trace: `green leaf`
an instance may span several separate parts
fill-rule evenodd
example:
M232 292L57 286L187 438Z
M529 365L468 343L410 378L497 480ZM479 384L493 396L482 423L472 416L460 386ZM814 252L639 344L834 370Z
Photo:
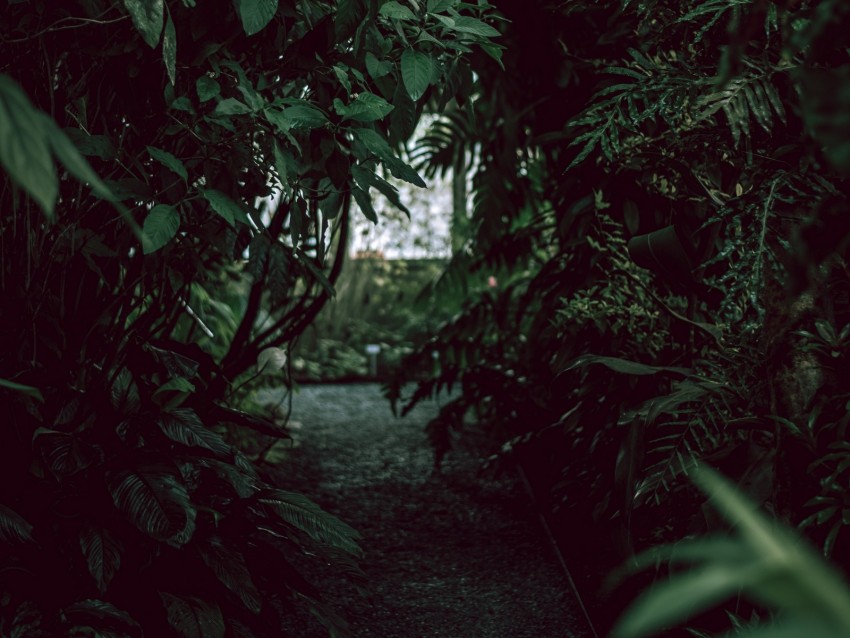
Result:
M231 451L230 447L220 435L205 426L194 411L184 408L179 408L163 414L157 421L162 432L170 439L185 446L202 448L210 451L219 456L228 456Z
M185 183L188 179L188 174L183 162L167 151L153 147L147 145L147 149L152 158L182 178Z
M135 471L121 470L108 472L106 476L107 485L113 501L118 510L137 528L151 538L161 541L177 541L185 531L193 526L195 514L186 489L173 472L162 467L150 466Z
M170 205L161 204L152 208L145 220L143 226L143 254L149 254L158 250L167 244L177 233L180 223L180 217L177 211Z
M201 75L196 81L196 90L199 99L202 103L214 98L220 94L221 90L219 83L214 79L206 75Z
M195 597L183 598L164 592L160 592L160 597L166 610L168 622L176 631L179 636L186 638L224 638L226 631L225 622L219 607Z
M208 201L213 211L223 218L229 225L234 226L236 221L243 223L247 223L247 215L243 208L223 193L214 189L202 189L202 196Z
M375 79L383 77L389 74L392 70L393 66L391 62L386 60L380 60L371 52L367 52L365 58L366 67L369 74Z
M359 188L355 187L352 191L355 200L361 211L369 220L376 224L378 221L378 217L376 212L374 209L370 196L366 192Z
M69 173L81 182L89 185L95 195L104 200L112 202L117 201L110 189L100 178L70 140L51 119L44 115L45 127L49 132L49 139L52 151L61 164L67 169ZM125 209L117 207L125 216L129 216Z
M115 147L109 137L104 135L91 135L78 128L69 127L61 130L70 140L80 153L84 156L93 156L102 159L113 159L116 155Z
M421 187L426 187L427 185L413 168L406 164L394 154L388 142L378 132L371 129L360 128L352 130L355 140L361 144L370 152L379 158L393 175L398 178Z
M9 544L15 543L32 542L32 525L14 510L0 503L0 541Z
M634 375L651 375L663 372L686 376L690 375L690 370L685 368L666 366L654 366L618 358L605 356L589 355L582 355L574 360L565 367L563 371L567 371L588 365L595 364L601 364L616 372Z
M35 109L26 95L15 82L5 75L0 74L0 163L15 183L26 191L38 204L49 218L53 217L55 203L58 196L58 179L50 150L49 137L45 122L50 120Z
M327 118L321 110L307 103L297 104L286 107L283 112L284 117L290 122L293 128L311 129L323 126L328 122Z
M249 113L253 110L248 105L235 98L225 98L218 103L212 115L219 116L240 115Z
M431 82L433 70L431 59L429 55L409 49L403 52L401 58L401 72L404 85L409 95L414 101L418 101L424 94Z
M176 79L176 29L169 10L164 32L162 45L163 57L168 77L172 86L175 85Z
M365 6L362 0L338 0L334 22L335 35L337 42L344 42L353 36L357 29L362 23L365 16Z
M394 0L390 0L382 5L379 11L382 16L393 19L402 20L415 20L416 18L413 12L407 7Z
M278 0L234 0L246 35L251 35L255 34L267 26L274 16L277 10L278 4Z
M121 558L121 546L106 529L87 526L80 533L80 545L90 573L94 579L100 592L105 592L120 566Z
M428 0L427 5L427 11L430 13L438 13L444 11L449 8L454 6L458 0Z
M501 35L498 30L477 19L466 16L455 17L455 23L453 28L455 31L477 35L483 37L497 37Z
M352 87L346 69L343 65L336 64L338 65L334 65L333 69L336 76L341 85L345 88L347 94L350 94L352 91Z
M381 97L368 92L364 92L357 95L355 99L347 106L338 98L334 100L334 107L337 113L345 119L363 122L369 122L381 119L387 115L392 111L393 106Z
M397 208L406 214L410 218L411 214L407 207L403 205L400 199L398 190L391 184L367 168L360 166L352 166L351 171L352 175L360 187L368 193L369 187L374 187L380 192Z
M127 9L136 28L139 32L144 40L151 48L155 48L159 42L161 33L163 29L163 22L164 0L124 0L124 4Z
M45 402L42 393L36 388L31 386L20 384L1 378L0 379L0 388L6 388L18 392L36 399L41 402Z
M220 537L214 536L206 540L204 544L199 546L200 555L204 562L211 570L219 581L239 598L247 609L254 613L260 613L262 597L252 579L243 555L231 547Z

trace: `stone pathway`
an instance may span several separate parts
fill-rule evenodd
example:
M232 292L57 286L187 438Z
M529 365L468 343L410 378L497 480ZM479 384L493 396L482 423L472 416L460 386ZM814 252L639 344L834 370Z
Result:
M369 598L364 598L336 574L310 574L323 591L329 591L357 638L580 638L591 635L524 491L513 476L486 479L476 476L477 463L470 455L455 451L446 457L441 474L432 476L432 456L422 428L437 411L436 403L424 404L404 419L394 418L377 384L305 386L293 398L296 446L276 463L275 473L284 488L302 492L361 532L366 555L363 566L368 576ZM301 638L325 638L327 632L303 619L296 619L291 635Z

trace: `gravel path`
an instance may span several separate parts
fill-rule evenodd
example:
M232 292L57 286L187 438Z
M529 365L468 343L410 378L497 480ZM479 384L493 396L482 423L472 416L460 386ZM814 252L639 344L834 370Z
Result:
M363 566L369 578L369 597L365 599L335 574L310 574L324 591L330 591L357 638L582 638L589 633L525 494L515 478L483 479L476 476L477 463L470 455L457 450L446 457L440 475L432 475L432 456L422 428L438 409L436 403L423 405L404 419L394 419L376 384L305 386L294 396L292 416L296 446L276 467L275 474L285 488L300 491L362 532L366 555ZM328 632L301 619L291 633L302 638L325 638Z

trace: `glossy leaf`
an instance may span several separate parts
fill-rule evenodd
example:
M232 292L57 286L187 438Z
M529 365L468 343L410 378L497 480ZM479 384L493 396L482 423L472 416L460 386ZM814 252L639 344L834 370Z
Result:
M246 35L252 35L257 33L267 26L274 16L277 10L278 0L234 0Z
M94 579L101 593L105 592L120 567L122 550L120 545L106 529L90 526L86 526L80 533L80 545L90 573Z
M211 100L221 94L221 90L219 83L214 79L206 75L201 75L196 81L196 92L201 103Z
M379 11L381 15L392 19L403 20L415 20L415 16L411 9L394 0L390 0L382 4Z
M497 37L501 35L499 31L493 27L477 19L467 16L460 16L455 19L455 23L453 29L460 32L469 33L478 36L487 38L492 37Z
M362 122L370 122L384 118L387 115L393 110L393 106L381 97L368 92L359 93L356 98L346 105L339 99L334 99L334 107L337 113L346 119Z
M433 69L431 59L428 54L409 49L404 51L401 57L401 69L402 79L409 95L414 101L418 101L424 94L431 82Z
M378 79L391 73L393 66L392 62L385 60L379 60L371 51L366 53L365 60L367 71L374 79Z
M134 471L122 470L112 471L107 474L107 484L114 503L118 510L141 531L155 540L168 541L175 539L185 530L190 527L194 519L194 509L190 503L188 493L185 487L174 474L162 468L149 467Z
M164 16L164 0L124 0L124 4L127 9L136 28L141 35L143 39L151 48L155 48L159 42L163 28Z
M172 410L163 414L157 419L157 423L164 434L170 439L185 446L202 448L210 451L220 456L226 456L230 454L231 448L219 434L208 428L203 424L194 411L184 408Z
M178 213L172 206L161 204L151 209L144 221L143 230L144 234L143 241L143 250L146 255L158 250L171 241L177 233L180 225L180 218Z

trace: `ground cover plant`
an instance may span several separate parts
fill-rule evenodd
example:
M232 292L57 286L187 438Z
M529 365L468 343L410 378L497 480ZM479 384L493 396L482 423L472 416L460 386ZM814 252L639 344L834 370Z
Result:
M350 200L372 218L371 187L404 207L382 171L421 186L422 178L400 157L400 146L413 129L427 99L447 100L464 90L471 74L464 54L481 47L497 59L501 53L487 5L438 0L414 6L369 0L279 2L275 0L195 1L83 0L69 3L10 2L0 17L0 155L2 169L0 240L0 386L5 416L0 436L0 626L5 636L280 636L292 606L307 608L335 635L345 635L345 625L297 568L308 559L357 575L358 533L302 496L269 483L233 444L233 428L284 437L276 425L241 410L236 399L244 378L283 365L288 344L302 332L330 296L345 250Z
M844 2L613 1L542 3L535 12L516 2L498 3L506 19L504 74L493 73L485 56L472 58L479 84L470 101L440 118L416 154L426 164L444 166L459 148L470 155L474 201L467 250L459 251L434 289L436 300L453 298L464 307L408 363L411 369L438 354L441 367L410 396L402 396L401 383L389 388L390 398L407 406L445 386L459 386L462 392L429 427L439 460L471 420L491 432L497 459L526 458L548 485L548 504L571 521L589 521L592 531L583 537L573 524L564 531L564 544L586 555L585 542L614 549L611 565L654 543L717 527L721 522L701 507L687 476L691 462L701 459L721 469L758 504L808 535L841 566L848 567L846 438L848 387L844 369L850 318L846 257L850 129L846 116L848 89L848 8ZM491 276L498 286L480 286Z

